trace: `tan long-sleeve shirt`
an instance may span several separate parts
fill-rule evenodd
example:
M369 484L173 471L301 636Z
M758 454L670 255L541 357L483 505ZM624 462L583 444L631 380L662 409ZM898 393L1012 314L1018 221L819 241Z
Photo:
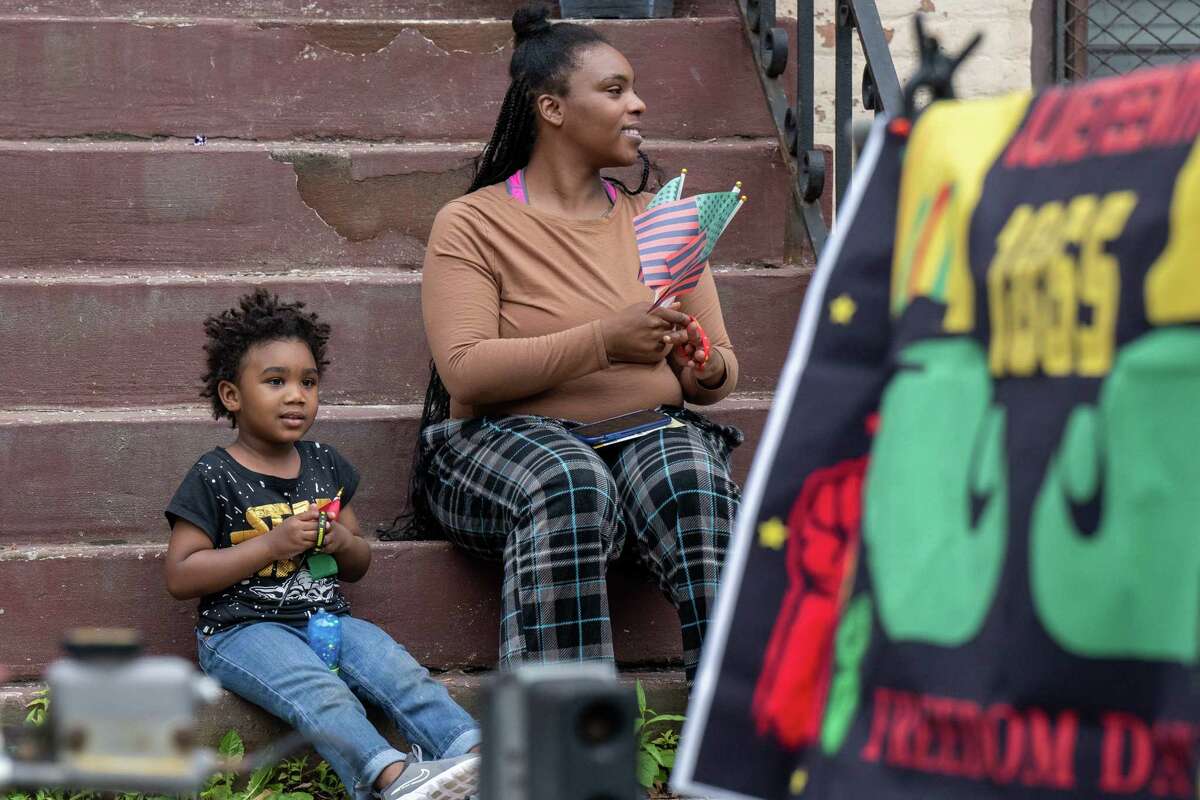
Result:
M680 381L665 360L652 364L610 363L606 353L599 320L636 302L651 301L653 292L638 280L638 260L632 220L650 199L648 194L632 198L620 193L608 215L592 220L570 220L518 202L499 183L450 202L438 213L429 239L422 283L422 307L426 332L437 368L452 398L451 415L457 419L498 413L529 414L590 421L663 404L713 404L734 390L739 368L724 324L711 271L706 269L697 287L681 299L683 312L695 315L724 359L727 373L722 385L684 397Z

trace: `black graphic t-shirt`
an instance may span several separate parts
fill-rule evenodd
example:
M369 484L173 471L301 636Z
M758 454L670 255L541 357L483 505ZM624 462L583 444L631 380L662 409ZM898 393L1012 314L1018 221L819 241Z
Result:
M263 535L292 515L301 513L314 503L320 508L330 503L341 489L343 506L351 502L359 481L358 471L331 446L301 440L296 446L302 462L298 478L288 479L257 473L239 464L224 448L218 447L203 455L190 469L164 512L170 525L181 519L194 524L211 538L215 548L227 548ZM349 613L349 603L340 591L335 578L312 579L301 555L293 559L273 562L254 575L219 592L202 597L199 607L198 630L207 634L245 622L266 620L288 623L303 622L319 608L335 614Z

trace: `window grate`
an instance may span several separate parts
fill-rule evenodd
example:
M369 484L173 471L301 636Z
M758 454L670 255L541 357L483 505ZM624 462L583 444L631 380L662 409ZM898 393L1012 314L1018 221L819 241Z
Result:
M1058 79L1074 80L1126 73L1142 66L1177 63L1200 55L1200 0L1058 0Z

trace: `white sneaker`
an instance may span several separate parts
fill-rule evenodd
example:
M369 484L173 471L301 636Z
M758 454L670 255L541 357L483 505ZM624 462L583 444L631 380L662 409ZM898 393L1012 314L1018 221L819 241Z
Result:
M477 792L480 761L478 753L469 753L459 757L429 761L409 760L405 769L397 779L379 793L380 800L464 800Z

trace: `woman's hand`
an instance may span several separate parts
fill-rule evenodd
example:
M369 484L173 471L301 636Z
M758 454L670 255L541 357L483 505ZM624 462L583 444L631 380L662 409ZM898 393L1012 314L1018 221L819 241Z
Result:
M726 370L724 359L719 350L713 348L708 358L701 364L693 369L693 374L703 388L713 389L718 388L724 383Z
M687 341L683 344L678 345L671 351L671 364L677 372L686 368L699 369L708 361L711 350L708 338L700 324L694 317L689 315L689 321L685 329L688 335Z
M679 303L650 310L648 302L633 304L613 315L601 320L602 335L609 360L640 363L654 363L664 358L674 347L687 341L688 333L685 326L689 323L689 317L678 310Z
M677 346L671 351L671 366L684 382L685 390L693 379L702 388L714 389L721 386L725 378L726 366L720 350L711 347L708 337L699 322L693 317L689 316L689 321L686 329L688 336L687 342Z

